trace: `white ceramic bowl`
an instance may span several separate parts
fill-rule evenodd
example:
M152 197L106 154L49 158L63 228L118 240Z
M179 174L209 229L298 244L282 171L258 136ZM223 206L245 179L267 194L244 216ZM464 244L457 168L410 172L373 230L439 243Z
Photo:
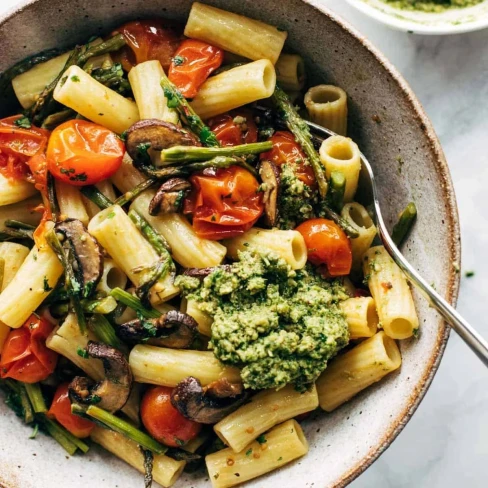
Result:
M375 20L387 25L392 28L418 34L435 35L442 35L464 33L483 29L488 27L488 0L471 7L447 10L441 13L430 13L406 10L395 8L381 0L345 0L351 5Z

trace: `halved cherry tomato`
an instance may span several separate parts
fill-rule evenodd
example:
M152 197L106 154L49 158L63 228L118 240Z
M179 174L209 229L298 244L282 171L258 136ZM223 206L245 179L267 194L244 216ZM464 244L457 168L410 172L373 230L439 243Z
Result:
M54 177L75 186L82 186L94 184L113 175L121 165L125 149L124 143L111 131L99 125L87 121L75 119L66 122L54 129L49 140L47 152L48 168Z
M331 220L323 219L311 219L298 226L296 230L304 237L308 252L308 260L315 265L326 265L328 273L331 277L347 275L350 273L352 262L351 242L341 228Z
M21 115L16 115L0 120L0 171L7 176L17 179L25 179L29 173L29 169L26 164L30 158L43 152L47 144L49 135L49 131L32 126L28 129L17 126L14 122L21 118Z
M193 228L200 237L215 240L233 237L240 235L253 226L263 212L262 193L258 192L259 184L255 177L248 171L238 166L232 166L228 168L216 169L208 169L193 175L190 179L193 188L189 197L185 200L184 213L193 215Z
M300 146L296 141L292 133L285 131L277 131L269 140L273 142L273 150L260 154L260 158L270 160L278 166L285 164L295 165L296 176L302 181L309 186L315 185L315 179L313 170Z
M194 98L201 86L213 71L220 67L224 58L224 54L223 50L200 40L185 39L178 48L173 58L169 69L168 76L169 80L178 88L184 97L189 98Z
M56 391L50 408L47 414L48 417L56 419L61 425L78 438L84 438L88 437L95 426L94 423L71 413L71 402L68 393L68 382L60 384Z
M140 63L150 60L159 60L166 73L168 69L171 61L174 56L176 51L182 40L182 27L173 21L169 21L161 19L152 19L150 20L132 21L124 25L117 29L125 38L127 45L114 55L115 62L120 62L125 70L128 71L134 66Z
M241 109L214 117L208 121L208 126L215 134L218 140L222 146L232 146L257 142L257 127L253 119L252 112L247 109Z
M11 378L28 383L33 383L44 380L53 372L56 366L58 355L53 351L47 348L45 343L47 338L55 327L45 319L32 314L20 329L13 329L9 334L6 339L0 360L0 378Z
M172 389L168 387L160 386L149 388L145 394L141 403L141 420L150 435L160 442L171 447L180 447L198 435L201 429L202 424L190 420L184 417L178 410L173 407L170 400Z

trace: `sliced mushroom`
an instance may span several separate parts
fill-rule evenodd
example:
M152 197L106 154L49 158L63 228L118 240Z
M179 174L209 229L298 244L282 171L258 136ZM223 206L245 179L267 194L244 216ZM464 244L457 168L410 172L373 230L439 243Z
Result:
M191 316L175 310L172 310L158 318L152 319L135 319L120 325L116 330L118 336L123 340L130 343L146 342L153 345L157 345L170 348L183 349L190 347L197 335L198 329L198 324Z
M128 129L126 137L126 150L133 160L136 167L146 166L147 162L141 152L141 148L150 148L152 152L161 150L178 145L189 146L200 146L201 144L194 135L174 124L155 119L145 119L135 123Z
M260 163L259 171L264 187L263 185L264 194L263 192L264 213L263 217L266 225L273 227L276 225L278 217L278 204L277 202L279 193L280 181L280 174L276 165L272 162L268 160L264 160Z
M150 202L149 207L149 213L154 216L160 213L166 214L171 213L175 213L179 211L182 203L185 196L191 188L191 184L186 180L182 178L172 178L163 183Z
M210 274L218 269L222 269L225 271L231 271L232 267L228 263L220 266L201 268L187 268L183 271L183 275L198 278L203 279Z
M225 378L220 379L206 387L202 387L200 381L193 377L188 377L177 385L174 389L171 395L171 403L182 415L189 419L200 423L209 424L213 424L218 422L223 418L235 410L246 401L248 394L243 388L241 384L232 384Z
M64 221L57 223L55 227L56 232L64 236L63 246L71 255L74 259L74 264L73 268L77 279L80 285L84 297L88 297L95 289L103 273L103 257L102 250L96 239L89 233L81 221L74 219L68 219Z
M125 356L118 350L108 345L89 340L86 350L89 357L101 360L103 364L105 373L105 379L96 383L91 379L84 377L75 377L69 385L69 393L70 399L74 402L86 405L96 405L103 409L112 413L121 409L126 403L130 394L133 380L131 370Z

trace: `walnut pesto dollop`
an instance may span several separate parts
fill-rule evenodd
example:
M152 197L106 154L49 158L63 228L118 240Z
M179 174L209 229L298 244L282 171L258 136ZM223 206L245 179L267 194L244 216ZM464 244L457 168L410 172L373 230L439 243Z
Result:
M484 0L381 0L384 2L389 4L395 8L407 10L414 10L432 13L440 13L451 8L462 8L476 5Z
M242 252L239 256L239 260L227 268L217 268L201 282L197 277L179 276L175 283L187 298L197 301L199 308L214 317L210 346L216 357L224 363L240 367L244 386L251 389L279 388L291 383L299 389L304 389L315 380L326 367L327 361L349 342L347 322L338 306L339 302L348 298L339 280L328 281L315 274L311 268L293 271L283 259L271 253Z

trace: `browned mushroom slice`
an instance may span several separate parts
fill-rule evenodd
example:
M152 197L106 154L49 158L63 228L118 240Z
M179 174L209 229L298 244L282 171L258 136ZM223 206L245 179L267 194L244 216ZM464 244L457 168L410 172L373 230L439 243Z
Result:
M213 424L218 422L223 418L235 410L246 401L248 394L240 384L231 384L225 377L203 388L199 380L193 377L188 377L177 385L172 392L171 399L172 405L184 416L189 419L200 423L209 424Z
M101 360L103 364L105 373L105 379L96 383L90 379L85 377L75 377L69 385L69 394L71 401L85 405L91 405L95 404L101 408L112 413L121 409L127 401L132 387L132 374L128 363L125 357L121 352L114 348L105 344L89 341L86 350L89 357Z
M174 310L172 310L158 318L152 319L136 319L125 323L118 326L116 330L119 337L126 342L131 343L143 342L170 348L183 349L190 347L196 337L198 330L197 322L190 316L184 313Z
M263 184L263 193L264 213L263 217L266 225L273 227L276 225L278 217L278 206L277 202L279 193L280 181L280 174L276 165L272 162L268 160L263 160L260 164L259 171Z
M228 263L220 266L201 268L187 268L183 271L183 275L197 278L202 279L209 275L213 272L219 269L226 271L231 271L232 267Z
M140 162L141 154L141 147L149 148L153 151L160 151L164 149L178 145L189 146L200 146L201 144L194 135L174 124L155 119L144 119L133 124L128 130L126 136L126 149L137 167ZM148 164L144 160L142 164Z
M149 213L154 216L160 213L166 214L171 213L175 213L180 210L184 197L191 188L191 184L186 180L182 178L172 178L163 183L150 202L149 207Z
M100 280L103 272L103 257L101 248L97 241L87 230L81 221L74 219L68 219L55 225L56 232L62 234L65 239L62 244L74 259L76 264L73 268L77 279L81 287L82 291L84 297L88 297L93 291Z

